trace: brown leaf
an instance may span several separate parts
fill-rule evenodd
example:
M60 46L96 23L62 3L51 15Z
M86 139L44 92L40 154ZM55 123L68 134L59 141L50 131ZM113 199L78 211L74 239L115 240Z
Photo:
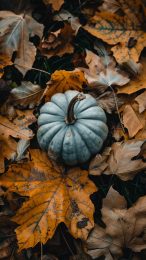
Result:
M56 1L52 0L43 0L44 4L48 5L51 4L53 9L55 10L53 11L58 11L60 9L64 2L64 0L60 0Z
M49 58L56 55L62 57L64 54L69 53L73 53L74 49L72 43L74 35L74 30L72 29L70 24L66 23L63 28L55 32L51 32L48 36L48 38L42 41L39 48L41 52L41 54L48 57Z
M65 10L61 10L59 13L54 16L54 20L57 21L62 21L60 22L64 21L68 21L66 22L70 23L72 30L75 31L75 35L77 34L79 29L81 26L80 21L79 23L79 18L72 15L72 14Z
M104 0L102 4L99 8L100 11L108 11L112 13L114 13L119 10L121 6L119 2L120 1L114 0Z
M144 127L143 126L141 122L137 116L131 105L127 105L124 107L123 114L123 122L124 126L128 129L129 137L131 138L135 136L139 131L140 130Z
M40 24L36 21L30 16L25 14L16 15L15 13L8 11L1 11L0 14L0 22L1 20L0 33L1 37L0 40L1 48L0 53L7 56L11 58L14 52L16 51L17 53L15 61L16 67L20 70L23 75L27 72L28 69L31 69L33 63L35 58L36 53L36 49L34 45L29 41L29 37L34 35L35 34L39 36L40 38L42 35L43 29L43 25Z
M29 107L30 109L34 107L36 105L38 105L43 92L44 90L38 85L30 83L32 82L23 81L19 87L12 89L9 99L9 103L11 103L15 105L13 106L19 105L23 108Z
M44 92L43 96L45 96L45 101L49 101L52 95L53 95L58 92L63 93L68 90L73 90L82 91L82 85L86 83L83 72L82 72L78 70L71 71L59 70L61 71L56 71L51 75L51 79L48 83L48 85L45 91Z
M101 156L101 154L97 154L91 161L89 167L89 173L90 175L94 175L96 176L100 175L107 169L108 165L107 160L110 154L111 148L106 148L102 154Z
M0 184L6 187L11 191L18 193L25 196L29 196L29 200L26 201L17 213L13 220L20 225L16 230L16 232L20 250L24 248L33 247L39 242L45 244L48 239L52 237L59 223L64 222L73 236L76 238L86 239L90 230L94 225L93 217L94 207L89 198L90 195L97 190L95 186L88 178L88 172L79 168L72 168L66 174L63 169L54 166L48 158L47 154L42 152L39 150L31 150L31 161L24 163L11 165L7 173L1 177Z
M120 94L124 93L125 94L129 94L129 95L134 93L138 91L146 88L146 83L145 85L146 79L146 59L144 59L141 61L142 67L142 69L140 69L140 73L137 74L137 77L132 78L128 84L122 87L118 88L118 89L117 93Z
M118 63L122 63L132 59L136 62L139 60L140 53L146 45L146 34L142 28L141 23L142 25L142 13L138 12L139 8L140 8L141 4L137 4L135 0L134 2L137 8L128 10L125 11L125 15L121 16L117 14L108 12L97 12L90 20L88 24L84 26L85 31L86 30L94 36L101 39L107 43L115 46L111 48L114 56ZM129 47L129 41L133 41L133 45ZM123 4L127 1L121 1ZM133 6L133 0L131 4Z
M146 91L144 91L144 92L136 97L135 100L138 104L139 106L139 113L142 113L146 108Z
M140 252L141 250L146 248L145 233L146 225L145 218L146 210L146 206L145 199L146 201L146 196L142 197L137 200L136 204L131 207L132 208L127 209L125 199L112 188L111 187L106 197L103 201L102 218L106 226L105 228L99 227L101 226L96 225L92 232L90 234L87 240L86 247L88 254L94 259L104 255L108 259L119 259L123 254L123 248L130 248L134 252Z
M14 64L11 62L11 58L5 55L1 54L0 55L0 79L3 75L4 71L4 67L10 65Z

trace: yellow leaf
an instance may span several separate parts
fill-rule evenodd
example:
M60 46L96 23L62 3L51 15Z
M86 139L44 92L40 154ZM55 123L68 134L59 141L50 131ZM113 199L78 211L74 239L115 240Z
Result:
M86 83L86 81L84 77L84 73L78 70L71 71L59 70L61 71L56 71L51 75L51 79L48 83L48 86L45 91L43 96L45 96L45 101L49 101L52 95L53 95L58 92L63 93L68 90L73 90L82 91L82 85Z
M7 173L1 177L0 184L10 189L8 190L30 197L17 212L13 219L16 222L20 225L16 230L16 232L20 250L34 246L39 242L45 244L48 239L52 237L59 223L64 222L72 235L76 238L86 239L90 230L93 228L94 224L93 215L94 211L94 207L89 197L93 193L97 191L95 186L88 178L88 172L79 168L73 168L66 172L61 167L55 166L52 163L48 158L47 154L38 150L31 150L31 161L24 163L11 165Z
M54 10L57 11L60 9L64 2L64 0L56 0L58 1L54 0L56 1L52 0L43 0L44 4L48 5L51 4Z
M119 64L128 61L129 59L133 59L136 63L139 59L139 56L144 47L146 47L146 34L142 29L141 24L135 15L135 19L131 19L131 12L129 15L121 16L118 15L114 13L102 12L98 12L95 16L90 19L89 24L85 25L84 28L86 30L94 36L101 39L109 44L114 45L116 45L111 49L113 52L114 56Z

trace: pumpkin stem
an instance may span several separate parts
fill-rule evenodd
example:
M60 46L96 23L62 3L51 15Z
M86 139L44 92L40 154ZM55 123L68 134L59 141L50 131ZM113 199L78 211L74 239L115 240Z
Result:
M66 123L68 124L72 124L74 123L76 119L74 115L74 106L78 100L79 101L80 101L86 98L86 96L84 94L80 93L76 95L70 102L68 107L67 114Z

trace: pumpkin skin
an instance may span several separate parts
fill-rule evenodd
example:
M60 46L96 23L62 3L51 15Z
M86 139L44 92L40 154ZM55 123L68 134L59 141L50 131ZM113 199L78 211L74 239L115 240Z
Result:
M96 99L90 95L81 93L85 96L85 99L76 102L73 109L75 120L73 123L67 123L66 120L67 115L68 107L71 101L79 92L70 90L63 93L58 93L52 96L51 101L46 103L42 106L40 110L40 114L38 118L38 129L37 136L38 142L41 148L46 151L51 151L59 157L61 157L65 164L70 165L74 165L83 163L89 160L91 156L99 152L108 133L108 129L106 123L106 117L105 113L101 107L97 106Z

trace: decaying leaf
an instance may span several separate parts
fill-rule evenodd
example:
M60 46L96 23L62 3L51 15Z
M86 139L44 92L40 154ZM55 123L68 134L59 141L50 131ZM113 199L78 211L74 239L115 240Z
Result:
M23 205L17 213L13 220L20 225L16 230L16 232L20 250L26 248L35 246L38 242L45 243L48 239L52 237L59 223L64 222L73 236L76 238L86 239L89 232L94 225L93 217L94 207L89 198L89 196L97 190L95 186L88 178L88 172L79 168L72 168L66 174L63 169L54 166L48 158L46 153L34 149L30 151L31 155L31 161L24 163L11 165L7 173L1 177L0 184L9 188L9 191L13 191L25 196L29 196L29 200L23 203Z
M126 202L124 198L116 191L111 187L106 197L103 201L102 214L102 218L107 227L104 228L97 225L95 227L88 237L86 245L86 249L88 253L93 259L97 259L98 257L103 256L108 260L119 259L124 254L123 249L128 248L135 252L140 252L141 250L146 248L145 232L146 226L145 218L146 210L146 196L139 198L135 204L131 208L127 209Z
M100 11L108 11L112 13L114 13L119 10L121 6L119 2L120 1L114 0L104 0L102 4L99 8Z
M13 64L8 56L1 54L0 55L0 78L1 78L4 72L4 70L3 70L5 66L12 65Z
M12 89L9 99L9 102L13 104L15 105L13 106L19 105L23 108L25 108L29 107L31 109L36 105L38 105L43 92L44 91L39 85L33 84L31 82L27 82L25 81L20 84L22 85L16 88Z
M56 0L58 1L50 0L43 0L44 4L48 5L51 4L53 9L56 11L58 11L60 9L64 2L64 0Z
M135 158L140 154L141 148L142 146L145 141L146 140L137 141L139 140L129 140L131 141L127 141L117 142L113 143L110 150L109 149L104 151L103 155L97 155L97 158L93 159L89 168L89 173L95 175L99 175L103 173L107 175L115 174L116 175L123 181L132 180L136 174L144 169L146 169L146 163L141 159L142 157Z
M52 32L48 35L47 39L43 40L40 45L39 49L40 49L42 55L46 56L49 58L56 55L62 57L64 54L69 53L73 53L74 49L72 43L74 35L74 30L72 29L70 24L66 23L63 28L56 31L57 32Z
M117 61L120 64L129 60L129 59L133 59L136 63L139 59L139 57L141 52L146 45L146 34L142 28L140 18L139 20L137 16L137 12L131 13L129 11L128 15L121 16L114 13L104 12L97 12L94 17L91 18L88 24L84 26L85 31L86 30L94 36L101 39L109 44L114 45L116 45L110 49L113 51L113 54ZM129 44L132 42L134 44ZM124 0L123 3L125 2Z
M56 71L51 75L51 79L48 83L48 85L45 91L44 92L43 96L45 96L45 101L49 101L52 95L59 92L62 93L63 93L68 90L73 90L82 91L82 85L86 83L86 81L84 77L84 73L82 71L78 70L71 71L59 70L61 71Z
M42 37L43 27L44 26L40 24L36 21L30 16L25 14L16 15L15 13L8 11L1 11L0 14L0 36L1 34L0 42L1 48L0 53L7 56L11 59L12 55L16 50L17 53L15 61L16 67L23 73L21 74L25 74L27 70L31 68L35 58L36 53L36 49L34 45L29 41L29 37L35 35L35 34L39 36L40 37Z

